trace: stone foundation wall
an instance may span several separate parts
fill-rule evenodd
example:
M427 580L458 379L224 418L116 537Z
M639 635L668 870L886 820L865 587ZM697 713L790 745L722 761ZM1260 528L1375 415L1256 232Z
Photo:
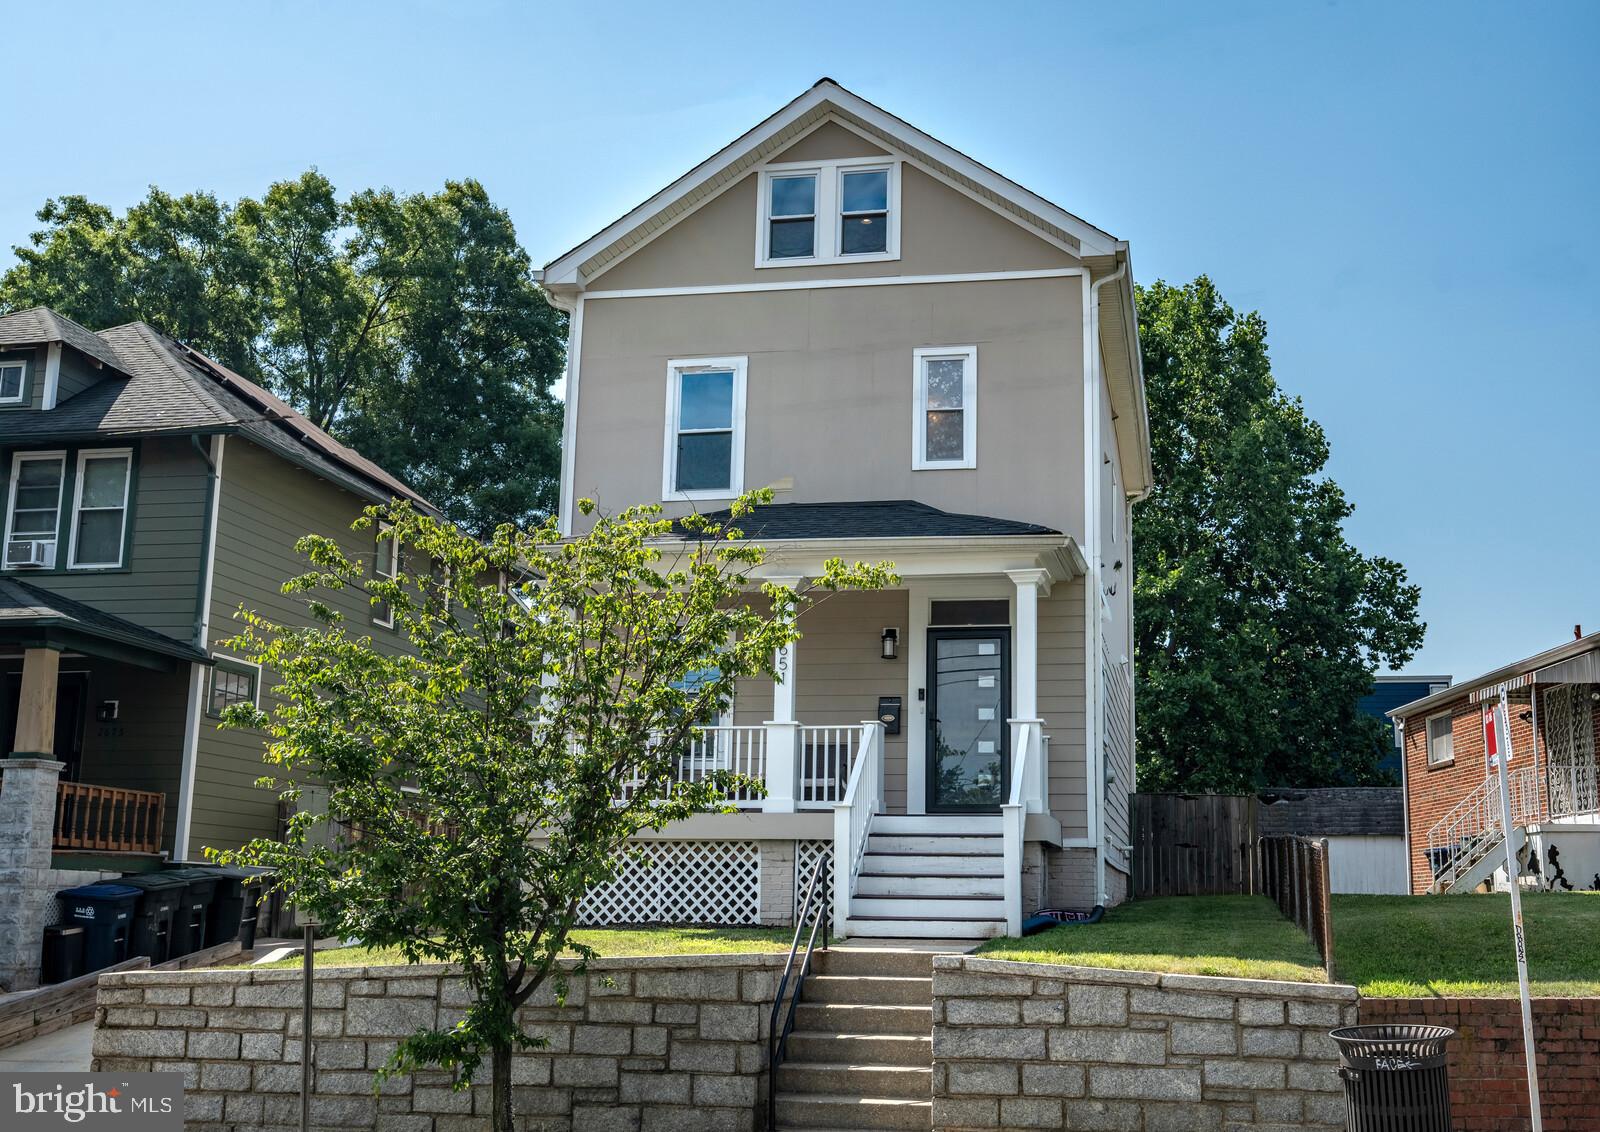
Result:
M642 1132L747 1132L754 1128L766 1056L765 1033L771 998L786 955L704 955L597 961L586 976L575 976L565 1006L557 1006L548 988L522 1011L529 1030L548 1041L547 1047L514 1056L514 1102L519 1130L530 1132L627 1129ZM292 1132L299 1119L302 975L297 969L182 971L102 975L96 1015L94 1069L184 1072L186 1127L194 1132ZM449 1072L430 1070L392 1079L374 1096L373 1075L403 1037L422 1027L449 1027L469 1001L463 980L449 967L334 968L316 972L312 1024L314 1080L312 1123L319 1128L392 1132L461 1132L488 1127L487 1067L472 1089L453 1091Z
M1359 1009L1361 1024L1445 1025L1458 1031L1448 1048L1453 1121L1458 1132L1497 1132L1501 1129L1529 1127L1529 1109L1519 1001L1515 999L1363 999ZM1600 999L1539 999L1532 1000L1543 1123L1546 1132L1576 1132L1595 1128L1600 1119L1595 1093L1600 1077Z
M941 956L934 960L934 1128L939 1132L1034 1128L1107 1130L1111 1132L1200 1132L1243 1129L1339 1131L1346 1120L1336 1052L1327 1031L1355 1022L1357 994L1353 987L1172 975Z

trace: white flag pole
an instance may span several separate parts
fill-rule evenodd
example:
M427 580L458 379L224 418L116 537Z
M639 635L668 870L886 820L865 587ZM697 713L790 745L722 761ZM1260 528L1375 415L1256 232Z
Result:
M1538 1081L1534 1032L1527 968L1524 927L1520 895L1520 871L1512 838L1512 819L1508 765L1512 757L1512 747L1507 688L1502 684L1499 690L1497 718L1486 719L1487 751L1497 764L1506 868L1509 883L1529 1097L1533 1132L1542 1132L1542 1116ZM1497 731L1499 744L1494 743Z

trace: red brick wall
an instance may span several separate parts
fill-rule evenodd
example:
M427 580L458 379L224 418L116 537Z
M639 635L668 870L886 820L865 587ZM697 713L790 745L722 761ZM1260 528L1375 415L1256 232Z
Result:
M1412 893L1427 893L1433 877L1425 856L1430 829L1483 782L1486 776L1480 707L1468 703L1465 692L1446 707L1453 715L1454 758L1451 763L1429 767L1427 757L1427 717L1438 712L1416 715L1405 720L1404 749L1406 792L1406 813L1409 835ZM1519 762L1532 756L1532 723L1519 718L1529 706L1512 703L1510 712L1514 756Z
M1449 1026L1459 1031L1448 1047L1452 1110L1456 1132L1503 1132L1531 1127L1519 1004L1515 999L1362 999L1358 1007L1360 1024L1417 1024ZM1600 1127L1600 999L1533 999L1543 1128L1548 1132L1589 1132Z

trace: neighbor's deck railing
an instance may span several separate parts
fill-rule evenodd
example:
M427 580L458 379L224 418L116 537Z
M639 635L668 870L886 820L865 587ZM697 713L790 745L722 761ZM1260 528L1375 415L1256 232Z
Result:
M1501 842L1500 824L1501 814L1498 777L1492 773L1428 831L1427 858L1436 888L1446 890ZM1508 780L1512 825L1523 825L1539 820L1539 790L1533 767L1524 767L1511 772Z
M1548 767L1549 781L1550 814L1552 818L1591 814L1600 808L1600 779L1595 763L1584 765L1552 765Z
M160 853L162 844L165 793L126 789L73 782L58 782L53 846L58 849L85 849L115 852Z

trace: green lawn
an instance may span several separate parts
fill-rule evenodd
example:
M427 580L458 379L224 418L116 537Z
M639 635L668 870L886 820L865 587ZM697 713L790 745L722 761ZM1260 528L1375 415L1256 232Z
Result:
M583 929L572 932L573 939L594 949L605 957L724 953L787 952L792 944L793 929L664 927L632 929ZM404 965L407 961L398 948L350 947L318 950L315 957L317 966ZM302 959L297 956L262 966L271 967L299 967Z
M1326 981L1319 958L1306 936L1284 919L1269 900L1256 896L1162 897L1132 902L1108 910L1100 924L1063 926L1020 939L1009 937L988 941L980 950L985 957L1163 972L1313 982Z
M1516 996L1517 988L1508 894L1474 894L1426 897L1337 895L1332 899L1337 977L1357 985L1364 995L1380 997L1457 996L1480 997ZM1566 997L1600 996L1600 895L1589 893L1527 893L1522 896L1531 990L1534 995Z
M1263 897L1209 896L1144 899L1111 909L1099 925L1061 927L1023 939L1005 938L990 941L979 950L988 957L1167 972L1323 982L1323 971L1310 942ZM1349 895L1333 897L1336 975L1370 997L1514 996L1517 991L1507 895L1427 897ZM1529 893L1523 899L1532 994L1555 997L1600 996L1600 895Z

